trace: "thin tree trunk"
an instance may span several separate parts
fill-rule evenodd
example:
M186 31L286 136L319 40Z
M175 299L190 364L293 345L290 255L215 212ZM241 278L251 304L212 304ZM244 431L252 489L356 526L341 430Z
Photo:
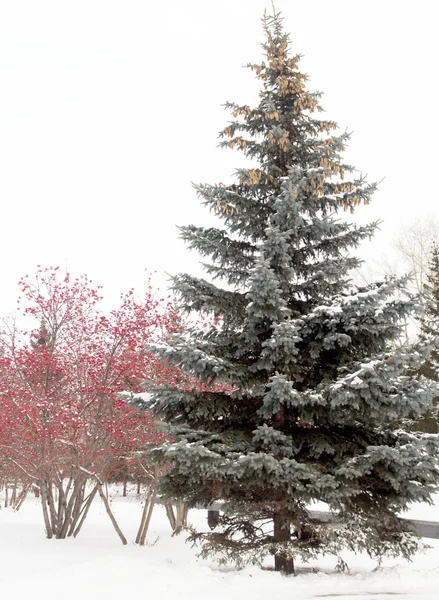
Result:
M73 504L69 520L65 522L67 526L66 529L66 536L71 536L76 525L79 519L81 514L81 510L83 505L84 495L82 485L80 491L76 495Z
M106 511L109 516L116 531L121 540L123 545L127 545L127 541L118 524L111 510L108 500L103 491L100 482L98 485L98 491L101 498L104 504Z
M15 503L14 507L14 510L18 512L27 496L29 489L30 489L30 485L24 485L22 490L18 496Z
M10 504L13 508L16 502L17 489L17 485L16 482L14 482L12 490Z
M127 495L127 481L124 481L123 484L123 497L126 497Z
M274 514L273 520L274 524L274 541L281 543L290 541L291 537L290 523L281 512ZM281 550L277 551L275 549L275 571L280 571L286 575L295 574L294 563L294 559Z
M41 482L40 488L41 494L41 502L47 538L50 539L53 537L53 532L48 511L48 505L46 482Z
M156 491L154 488L148 495L148 510L143 524L143 528L139 540L139 545L144 545L145 543L146 535L149 528L150 523L153 511L155 504ZM145 506L146 509L146 503Z
M174 530L175 532L176 524L176 519L172 504L167 502L166 502L164 506L165 506L167 516L171 526L173 532Z
M144 507L142 513L142 515L138 531L136 537L135 544L140 543L140 541L146 521L150 502L153 493L152 489L149 489L146 495L144 503Z
M44 483L46 490L46 500L48 505L51 522L51 528L56 537L58 533L58 515L55 507L53 495L53 485L52 481L49 482L45 481Z
M84 508L84 498L87 481L86 481L81 484L81 486L79 494L76 498L71 515L70 521L70 525L68 531L67 536L71 536L83 512Z
M83 507L81 513L82 511L82 516L80 521L73 533L73 537L76 538L76 537L79 533L86 518L90 507L95 496L98 490L98 486L96 485L90 494L86 501L86 503ZM69 536L72 535L69 530Z
M75 506L79 505L80 508L82 501L82 494L84 482L82 481L73 485L73 489L69 500L66 506L64 516L64 520L60 525L58 539L66 539L69 528L72 524L72 514Z
M73 482L73 478L71 474L65 490L64 489L63 480L62 476L59 476L57 486L59 490L58 497L58 519L60 524L60 528L63 528L66 518L67 506L70 490ZM65 537L65 535L60 534L60 537Z
M55 484L62 488L61 489L58 494L58 521L60 525L58 529L62 528L62 523L64 522L67 502L67 498L64 492L62 479L59 483ZM56 536L58 539L59 535L59 531L57 531Z

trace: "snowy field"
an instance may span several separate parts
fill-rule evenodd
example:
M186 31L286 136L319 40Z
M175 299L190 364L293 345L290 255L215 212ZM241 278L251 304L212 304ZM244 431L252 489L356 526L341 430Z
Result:
M37 600L72 599L120 600L124 598L159 600L236 600L257 599L276 600L318 598L375 599L398 595L404 600L439 599L439 540L426 540L432 547L408 563L400 559L386 561L380 568L365 556L345 555L352 573L340 574L333 572L335 558L324 558L314 565L319 572L304 572L296 577L284 577L274 572L253 567L238 571L232 568L221 568L209 562L197 559L196 550L185 543L184 534L173 537L164 512L159 506L155 509L148 537L148 546L135 546L134 541L141 514L141 504L134 494L124 498L113 488L112 508L124 533L129 541L127 546L122 546L101 503L96 501L78 539L50 540L45 538L39 501L31 495L17 514L9 508L0 509L0 597ZM418 506L410 513L413 518L439 520L439 498L437 507ZM190 511L188 521L198 528L206 528L206 511Z

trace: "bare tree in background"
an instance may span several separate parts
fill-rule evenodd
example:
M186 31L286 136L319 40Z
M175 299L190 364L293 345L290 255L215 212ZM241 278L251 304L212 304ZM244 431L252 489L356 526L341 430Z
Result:
M439 237L439 223L437 218L432 215L424 215L403 226L397 235L394 244L395 249L400 257L408 267L413 277L413 282L418 292L421 293L426 282L427 278L433 245L438 243Z
M420 328L425 312L423 294L424 287L427 282L428 276L430 269L431 255L434 245L438 243L439 237L439 223L436 216L427 214L413 220L403 226L395 238L394 245L397 254L396 271L407 271L411 273L413 290L418 293L422 308L417 320L415 320L411 323L405 323L405 341L408 343L413 336L419 334Z
M425 215L415 218L401 226L386 250L379 259L371 262L367 261L363 266L354 273L354 281L359 285L367 284L379 277L400 277L407 274L411 274L411 283L408 287L409 292L421 294L427 281L433 245L439 243L439 219L430 213ZM407 344L418 335L423 312L422 311L419 319L412 318L404 323L404 333L399 344ZM419 302L423 302L422 295Z

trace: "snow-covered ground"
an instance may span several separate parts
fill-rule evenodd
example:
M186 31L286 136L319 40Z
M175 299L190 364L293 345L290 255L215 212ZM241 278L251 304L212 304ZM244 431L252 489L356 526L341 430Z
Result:
M125 499L113 489L112 508L129 542L127 546L122 546L101 503L97 500L77 539L49 540L45 538L39 501L31 495L18 513L4 507L0 511L0 597L39 600L72 599L117 600L128 599L173 600L235 600L258 599L275 600L342 597L348 600L352 598L383 599L390 595L401 595L404 600L439 599L439 540L425 540L433 547L417 556L409 564L401 559L387 560L378 570L375 563L365 556L346 555L351 574L338 574L333 571L336 561L332 558L323 558L315 564L320 570L315 573L304 573L297 577L283 577L277 573L252 567L239 571L232 568L221 568L209 562L197 559L196 551L186 543L183 535L173 537L163 509L156 507L148 537L149 544L143 547L135 546L134 540L141 513L141 505L134 493ZM422 519L439 520L439 497L437 507L416 506L409 516ZM190 511L189 521L198 528L206 528L206 511Z

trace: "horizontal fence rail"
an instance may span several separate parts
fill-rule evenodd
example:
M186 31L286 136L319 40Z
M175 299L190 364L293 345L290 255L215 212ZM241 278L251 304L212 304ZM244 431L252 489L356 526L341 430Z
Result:
M400 518L400 520L407 524L419 537L434 539L439 539L439 523L429 521ZM321 523L335 524L342 523L342 520L335 515L327 511L316 511L310 510L308 513L311 519ZM219 514L222 509L223 503L219 502L214 502L207 507L208 513L208 524L211 528L215 528L218 523Z

